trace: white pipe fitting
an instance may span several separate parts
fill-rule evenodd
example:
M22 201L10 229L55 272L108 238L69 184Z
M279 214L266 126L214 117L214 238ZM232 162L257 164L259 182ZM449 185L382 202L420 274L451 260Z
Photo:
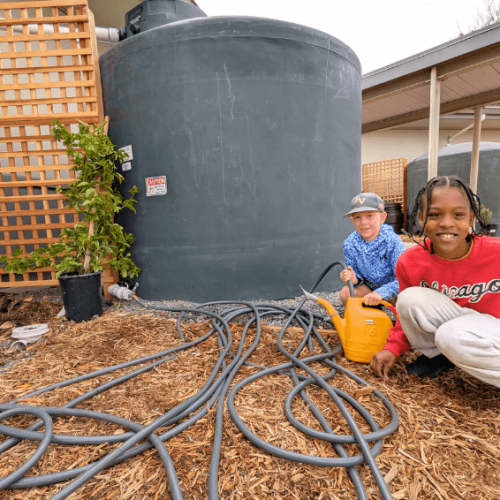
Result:
M108 45L114 45L119 42L119 30L111 27L107 28L101 27L95 27L97 42L101 44Z
M32 343L36 342L41 339L43 335L49 331L49 326L46 324L33 324L26 326L20 327L13 329L11 334L11 338L15 340L11 346L14 350L18 350L22 349L26 347L28 343Z
M131 299L134 294L133 290L131 290L125 287L121 287L116 284L114 284L108 287L108 293L114 296L115 296L121 300L131 300Z

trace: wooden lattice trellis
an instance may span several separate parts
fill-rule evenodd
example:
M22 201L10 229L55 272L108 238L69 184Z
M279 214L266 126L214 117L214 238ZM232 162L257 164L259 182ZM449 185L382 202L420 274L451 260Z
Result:
M57 119L72 131L77 131L77 119L89 123L102 123L103 110L94 22L93 16L87 5L87 0L42 0L36 1L0 3L0 217L2 226L0 230L0 254L11 255L18 247L28 253L41 245L57 241L62 228L72 226L75 219L74 211L64 208L64 197L55 193L57 187L71 182L76 177L63 147L54 141L50 132L50 122ZM0 271L0 287L13 287L58 284L53 269L41 269L21 276ZM103 275L103 282L108 283L114 280L113 274L108 272Z
M377 194L385 201L401 203L404 216L404 227L406 227L407 219L407 161L404 157L390 160L366 164L362 164L362 190L365 192L372 192Z

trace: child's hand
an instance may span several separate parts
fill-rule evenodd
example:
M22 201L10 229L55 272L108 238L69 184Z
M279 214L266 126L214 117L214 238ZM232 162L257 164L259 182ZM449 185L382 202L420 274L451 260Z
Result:
M364 296L364 303L369 306L375 306L379 304L383 300L381 296L381 295L374 291Z
M358 284L358 280L352 267L348 265L348 268L344 270L340 273L340 277L343 282L348 283L351 279L354 285Z
M387 350L382 350L374 355L370 364L370 368L377 376L382 377L386 380L388 379L388 374L396 362L397 356L391 352Z

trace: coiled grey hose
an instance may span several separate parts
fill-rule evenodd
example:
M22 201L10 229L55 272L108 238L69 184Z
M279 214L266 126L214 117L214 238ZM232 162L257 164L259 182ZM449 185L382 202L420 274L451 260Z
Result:
M52 497L53 500L65 499L103 469L122 462L154 447L158 452L167 473L172 499L179 500L183 498L175 468L164 443L194 424L217 404L214 441L209 474L209 500L218 500L218 471L223 431L223 412L227 393L235 376L243 364L258 366L247 361L259 344L261 332L261 318L273 315L285 315L289 317L278 335L277 347L290 361L286 363L270 367L259 366L260 371L236 384L227 396L228 413L245 437L265 451L276 456L301 463L329 467L346 467L355 487L360 500L367 500L367 494L355 467L364 463L368 464L384 500L393 498L374 459L380 453L383 439L397 428L398 420L397 412L389 400L378 391L372 393L382 400L391 417L391 422L380 430L370 413L355 399L329 383L339 371L363 386L369 384L334 362L334 356L342 350L341 344L332 350L315 329L314 320L320 318L302 309L304 299L294 310L270 304L255 305L245 302L220 301L203 304L195 308L172 308L152 306L136 297L142 307L180 313L176 327L182 344L164 351L57 383L23 396L27 398L129 367L144 365L127 374L116 378L68 402L62 407L36 407L11 401L0 405L0 422L15 415L30 414L41 419L26 430L0 424L0 433L9 437L0 447L1 454L23 440L41 441L36 451L18 470L0 480L0 491L7 488L27 488L44 486L70 480L69 484ZM77 405L108 389L175 358L177 353L202 343L213 334L217 335L220 354L207 380L199 392L178 405L147 426L105 413L73 408ZM234 399L239 391L252 382L273 373L278 373L291 377L295 387L285 400L285 413L290 423L298 430L314 438L323 440L331 444L338 457L317 457L289 451L273 445L260 438L247 428L238 414ZM50 443L73 445L84 445L108 443L121 443L118 447L96 462L66 471L33 477L23 477L39 460ZM53 434L52 420L64 416L76 416L113 423L129 430L123 434L103 436L70 436ZM324 417L308 396L305 389L313 383L325 390L342 414L351 430L353 435L336 435ZM184 342L181 325L186 314L212 317L212 329L192 342ZM292 414L292 401L300 394L323 430L318 431L303 424ZM284 333L292 320L296 320L305 332L300 344L293 353L287 352L282 343ZM231 351L233 340L229 323L242 316L246 318L236 354ZM343 401L347 402L371 426L372 432L363 435ZM298 357L306 345L313 351L313 337L319 342L325 352L302 358ZM308 365L321 360L330 367L329 373L320 376ZM342 445L354 443L360 447L362 453L349 457ZM254 342L244 351L248 329L253 325L257 328ZM209 308L215 305L232 305L222 315L211 312ZM311 292L334 266L342 263L337 262L330 265L321 275ZM163 426L172 427L158 437L153 431ZM304 370L308 376L297 373L296 368ZM45 431L37 432L42 426Z

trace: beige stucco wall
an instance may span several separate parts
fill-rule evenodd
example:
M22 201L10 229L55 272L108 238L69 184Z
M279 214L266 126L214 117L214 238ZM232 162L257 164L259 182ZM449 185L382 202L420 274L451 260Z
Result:
M428 130L390 130L367 133L362 135L362 145L361 152L362 164L375 162L398 158L405 158L410 162L416 158L428 152ZM483 130L481 136L481 141L492 142L500 142L500 130ZM439 148L446 146L448 137L453 135L458 131L454 130L440 130ZM456 138L451 144L456 144L466 142L472 142L472 131L468 131Z

